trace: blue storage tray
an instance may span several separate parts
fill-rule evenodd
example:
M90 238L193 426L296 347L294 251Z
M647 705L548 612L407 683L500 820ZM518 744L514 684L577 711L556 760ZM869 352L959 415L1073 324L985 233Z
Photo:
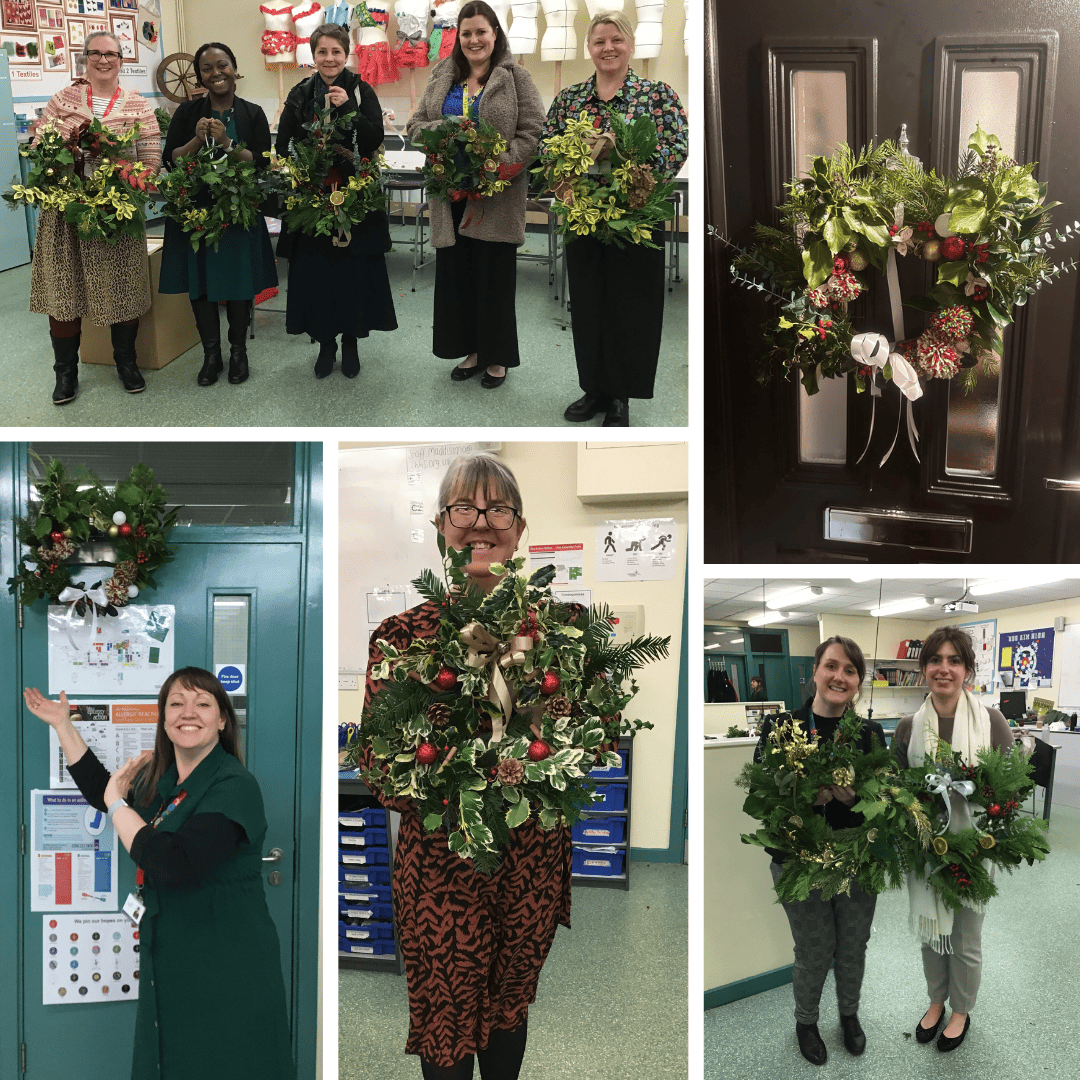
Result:
M623 874L625 851L603 852L585 849L581 849L574 847L572 857L572 870L574 874L607 877L621 876Z
M338 830L339 846L346 849L363 848L387 847L388 841L385 826L376 828L352 829Z
M365 888L369 886L391 886L392 871L388 868L372 866L350 866L339 866L339 886L346 888Z
M624 843L626 818L594 818L579 820L572 828L572 839L576 843L608 845Z
M392 905L388 903L362 902L354 903L339 902L339 918L347 920L372 920L391 921L393 917Z
M339 882L339 901L352 904L368 902L390 904L392 899L391 888L388 886L359 884L355 885L347 885Z
M619 766L608 766L600 765L593 768L588 775L589 779L600 782L614 778L625 778L628 758L628 752L625 748L617 751L621 762Z
M597 794L603 796L603 801L594 802L587 807L588 812L600 811L621 812L625 810L626 790L626 785L620 784L597 784L596 789Z
M386 810L381 808L366 808L360 811L344 812L338 812L338 822L340 827L353 829L358 828L385 828L386 822Z
M346 866L389 866L389 850L385 848L369 848L339 849L339 863Z
M395 952L393 939L374 939L363 941L339 938L339 953L357 956L393 956Z
M364 941L392 938L392 922L373 921L357 924L351 924L347 922L339 921L338 926L339 940Z

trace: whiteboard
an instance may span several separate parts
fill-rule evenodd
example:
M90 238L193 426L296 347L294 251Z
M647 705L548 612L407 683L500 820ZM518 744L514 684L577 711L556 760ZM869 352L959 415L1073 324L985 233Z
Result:
M479 452L497 453L501 444L492 442L451 442L432 444L346 448L339 450L339 672L366 672L369 634L382 620L421 603L421 598L409 583L427 567L439 573L440 562L433 519L437 511L437 493L445 471L457 456Z
M1080 623L1066 624L1065 629L1056 635L1055 646L1055 663L1060 681L1056 705L1059 710L1074 710L1080 707Z

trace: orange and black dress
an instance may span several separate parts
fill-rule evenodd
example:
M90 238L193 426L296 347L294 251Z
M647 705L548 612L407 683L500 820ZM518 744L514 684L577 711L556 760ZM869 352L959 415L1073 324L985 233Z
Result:
M445 830L424 834L417 809L410 799L379 797L383 805L402 813L393 877L393 902L407 974L410 1022L405 1051L445 1068L486 1047L492 1031L517 1029L527 1018L529 1005L535 1000L539 975L560 924L569 928L571 893L571 846L568 828L543 831L534 819L513 830L496 871L490 875L478 873L471 863L449 849ZM439 624L439 605L429 602L384 621L371 636L368 671L384 657L375 643L380 637L402 650L413 640L436 636ZM368 676L365 704L381 687ZM361 763L371 762L362 751Z

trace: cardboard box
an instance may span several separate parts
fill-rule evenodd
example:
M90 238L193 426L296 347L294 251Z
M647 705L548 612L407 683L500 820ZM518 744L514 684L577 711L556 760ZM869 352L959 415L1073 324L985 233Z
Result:
M145 370L159 370L198 343L199 336L188 296L184 294L158 294L163 241L160 237L147 237L147 246L152 297L150 310L142 316L136 341L136 350L139 368ZM86 319L83 323L80 353L81 362L114 365L110 328L96 325Z

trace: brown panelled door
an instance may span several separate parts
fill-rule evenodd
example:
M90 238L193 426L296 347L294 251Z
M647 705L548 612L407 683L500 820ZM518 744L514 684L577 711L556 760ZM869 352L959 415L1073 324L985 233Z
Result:
M877 401L871 435L871 402L846 380L822 380L822 392L810 399L795 380L759 385L756 378L762 322L777 310L732 281L728 271L732 251L712 236L705 241L710 302L706 318L706 560L711 562L838 561L1038 562L1080 560L1080 362L1080 312L1075 271L1040 289L1006 330L1000 372L966 395L959 384L932 379L912 412L920 436L915 457L902 424L893 454L880 464L897 431L902 398L891 383ZM813 154L830 154L841 141L857 147L907 135L909 152L940 173L951 174L977 122L1020 162L1039 161L1036 178L1047 184L1056 226L1071 225L1080 214L1080 55L1060 42L1076 38L1080 20L1070 7L1034 0L990 0L980 5L946 5L934 0L888 5L862 0L839 6L777 0L740 4L708 0L710 25L706 62L708 220L738 245L752 244L754 222L774 223L787 178L804 173ZM852 306L856 327L893 337L888 292L879 274L869 273L869 291ZM900 286L905 298L929 291L933 264L900 258ZM1080 255L1075 234L1049 253L1059 263ZM923 327L922 313L905 309L905 331L915 337Z

